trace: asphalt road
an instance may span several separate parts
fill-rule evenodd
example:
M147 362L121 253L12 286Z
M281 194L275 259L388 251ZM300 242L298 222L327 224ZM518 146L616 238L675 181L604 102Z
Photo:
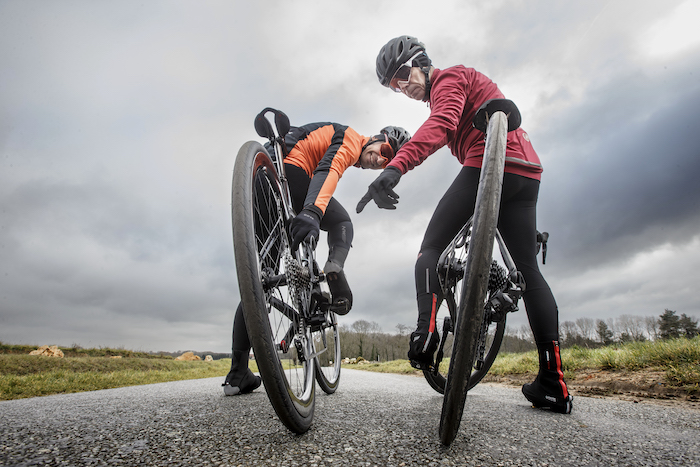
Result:
M662 407L651 404L576 397L572 414L567 416L532 409L517 389L483 384L470 391L460 432L450 449L441 446L437 432L442 399L421 378L343 369L339 391L330 397L317 390L316 414L311 430L304 435L293 435L279 422L262 388L247 396L224 397L220 385L223 378L196 380L0 402L0 466L70 465L255 466L264 465L307 466L500 465L599 466L603 465L664 466L700 465L700 412Z

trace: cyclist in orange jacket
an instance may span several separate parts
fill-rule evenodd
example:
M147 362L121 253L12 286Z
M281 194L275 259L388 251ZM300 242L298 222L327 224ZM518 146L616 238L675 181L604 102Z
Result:
M415 368L430 368L439 340L435 320L436 311L441 300L436 265L440 254L473 213L485 145L483 133L473 127L472 120L479 107L488 100L504 97L495 83L478 71L460 65L442 69L433 67L422 43L412 36L398 36L382 47L376 59L376 73L381 84L412 99L427 102L430 107L430 116L371 185L357 207L359 213L371 199L381 208L394 209L399 197L393 190L402 175L420 164L431 154L446 145L464 166L439 203L427 228L415 266L415 278L419 316L416 331L412 333L408 355ZM553 294L538 268L536 256L536 209L542 166L526 132L520 128L507 134L505 171L498 227L518 269L524 276L526 288L523 298L540 357L540 370L534 382L523 386L522 392L534 405L564 413L571 412L571 397L564 381L559 350L558 309Z
M394 155L412 136L401 127L389 126L384 128L375 136L363 136L350 127L336 123L322 122L291 128L285 139L287 153L284 162L294 209L298 214L291 222L290 229L293 251L302 242L318 238L321 229L328 233L329 254L324 268L332 298L331 310L340 315L348 314L352 305L352 294L344 273L343 269L354 235L351 219L344 207L333 197L338 181L349 167L359 167L365 169L384 169ZM248 357L251 347L246 328L241 304L239 305L234 318L232 338L232 365L223 385L225 394L230 395L248 393L260 386L261 380L248 369Z

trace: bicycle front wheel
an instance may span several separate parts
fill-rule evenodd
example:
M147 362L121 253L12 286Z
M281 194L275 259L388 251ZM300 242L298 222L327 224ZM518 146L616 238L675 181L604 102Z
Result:
M504 168L507 130L507 116L502 112L497 112L492 115L487 132L486 146L473 218L472 230L466 260L465 272L455 328L453 349L446 383L439 431L441 442L447 446L451 444L458 431L465 403L483 319L494 240L499 211Z
M291 250L286 228L286 217L281 184L271 159L261 144L250 141L239 150L234 169L232 195L232 213L234 250L238 281L246 324L257 363L268 397L281 421L291 430L303 434L310 427L314 411L314 364L311 331L305 326L300 309L310 292L308 281L304 281L304 266Z
M326 315L326 323L318 328L313 328L312 332L314 348L316 356L316 362L315 369L317 382L323 391L328 394L333 394L336 390L339 383L341 368L341 358L340 339L336 315L329 311Z

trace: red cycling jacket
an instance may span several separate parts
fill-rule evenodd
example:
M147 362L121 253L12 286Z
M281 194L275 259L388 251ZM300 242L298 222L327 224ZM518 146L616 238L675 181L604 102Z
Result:
M388 165L397 168L404 174L423 162L427 157L442 147L446 145L464 166L481 168L485 145L484 134L473 127L472 120L480 106L489 99L505 98L496 84L483 74L473 69L459 65L442 70L434 69L431 79L431 86L429 103L431 111L430 116L403 147L398 152L396 156ZM526 132L521 128L508 133L507 140L505 172L512 173L539 180L542 172L542 166Z

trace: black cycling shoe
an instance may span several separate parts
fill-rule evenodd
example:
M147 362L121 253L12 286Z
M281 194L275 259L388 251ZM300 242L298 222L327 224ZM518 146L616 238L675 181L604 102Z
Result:
M551 341L547 342L537 342L539 357L539 372L534 382L523 385L522 390L525 397L537 408L549 409L554 412L565 414L571 413L572 407L572 403L573 397L568 393L568 389L564 380L559 345L558 341Z
M244 351L233 351L232 356L232 363L230 372L227 375L225 381L222 385L225 396L230 396L249 393L261 386L261 378L253 374L248 367L248 352Z
M336 272L328 272L326 276L332 299L331 307L330 310L339 315L346 315L350 310L352 308L353 296L343 270L342 269Z
M555 396L548 393L537 378L534 382L523 385L522 392L529 402L531 402L534 407L539 408L548 409L556 413L569 414L572 409L572 403L573 397L567 392L567 396Z
M424 332L414 331L410 337L410 341L408 355L409 360L412 367L421 370L432 370L434 366L434 354L438 346L440 338L437 331L431 332Z
M222 385L224 389L224 394L227 396L231 396L250 393L261 386L261 378L253 374L250 369L246 369L245 375L241 378L233 372L229 372L224 383Z

